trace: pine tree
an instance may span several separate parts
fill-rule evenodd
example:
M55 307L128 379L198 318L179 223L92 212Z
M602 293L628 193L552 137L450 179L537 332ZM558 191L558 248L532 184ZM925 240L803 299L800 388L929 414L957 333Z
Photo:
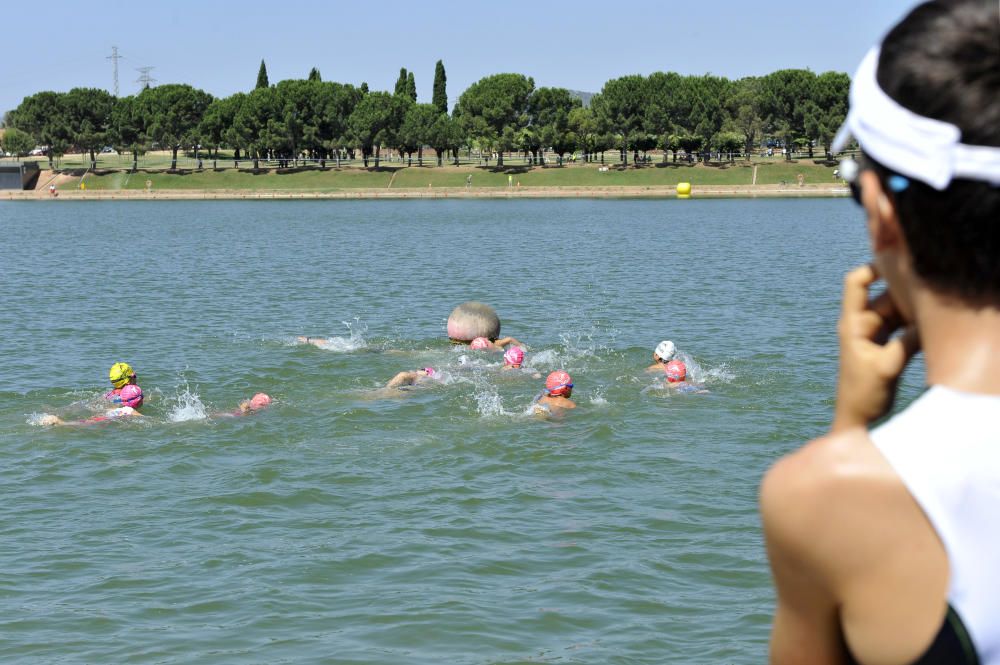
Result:
M438 60L436 64L433 88L433 94L432 103L441 113L448 113L448 106L446 90L446 75L442 60Z
M362 82L360 86L360 90L362 94L368 94L369 92L369 88L367 82Z
M310 71L308 77L308 81L318 81L316 82L322 81L321 75L319 70L314 66Z
M406 85L406 93L414 103L417 101L417 94L415 82L415 78L412 71L408 73Z
M400 69L400 73L395 85L394 92L395 95L401 95L406 93L407 77L407 71L405 67Z
M256 88L265 88L269 87L269 82L265 63L263 59L262 59L257 77Z

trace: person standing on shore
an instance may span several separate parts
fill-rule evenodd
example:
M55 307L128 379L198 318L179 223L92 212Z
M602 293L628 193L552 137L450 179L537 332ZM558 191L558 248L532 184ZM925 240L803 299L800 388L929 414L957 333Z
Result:
M835 407L829 432L776 463L763 479L760 499L765 538L778 598L771 639L771 663L1000 664L1000 354L1000 9L996 0L936 1L917 6L866 56L852 81L848 119L833 145L838 153L852 134L862 148L862 159L841 168L866 216L873 263L850 271L845 279L840 327L840 366ZM868 429L891 410L898 381L910 358L922 348L928 389L904 410L872 430ZM883 278L888 291L873 298L869 288Z

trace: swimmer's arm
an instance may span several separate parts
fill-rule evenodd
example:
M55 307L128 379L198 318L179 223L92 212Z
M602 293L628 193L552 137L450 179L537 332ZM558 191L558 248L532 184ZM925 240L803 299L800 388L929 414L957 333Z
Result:
M401 371L386 384L385 388L393 388L405 385L411 385L416 382L420 375L415 371Z
M327 338L317 337L299 336L295 339L300 343L313 345L319 347L326 345L328 342Z
M495 341L494 344L496 347L501 349L511 344L522 347L524 347L524 345L516 339L512 337L505 337Z

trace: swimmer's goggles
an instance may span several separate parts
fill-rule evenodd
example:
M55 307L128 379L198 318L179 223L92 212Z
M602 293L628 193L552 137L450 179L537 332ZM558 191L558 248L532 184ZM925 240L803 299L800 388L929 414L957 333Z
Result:
M551 394L564 388L570 389L571 391L574 386L574 383L569 383L565 384L561 384L545 391Z

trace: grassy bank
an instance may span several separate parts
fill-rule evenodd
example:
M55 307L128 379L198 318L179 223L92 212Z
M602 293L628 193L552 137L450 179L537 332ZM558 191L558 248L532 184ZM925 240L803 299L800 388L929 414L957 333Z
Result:
M502 169L474 166L384 166L378 169L357 167L332 168L278 169L260 171L228 169L182 170L175 173L157 170L128 173L123 171L65 172L53 181L61 191L78 190L82 181L87 190L117 191L128 190L210 190L331 192L354 189L464 188L469 175L474 188L507 188L511 182L514 188L674 187L680 182L689 182L693 185L746 187L754 183L754 170L757 185L796 185L800 173L806 185L836 184L832 167L810 161L786 162L775 161L758 163L696 164L654 164L624 167L612 166L603 172L597 164L573 164L560 167L515 165Z

